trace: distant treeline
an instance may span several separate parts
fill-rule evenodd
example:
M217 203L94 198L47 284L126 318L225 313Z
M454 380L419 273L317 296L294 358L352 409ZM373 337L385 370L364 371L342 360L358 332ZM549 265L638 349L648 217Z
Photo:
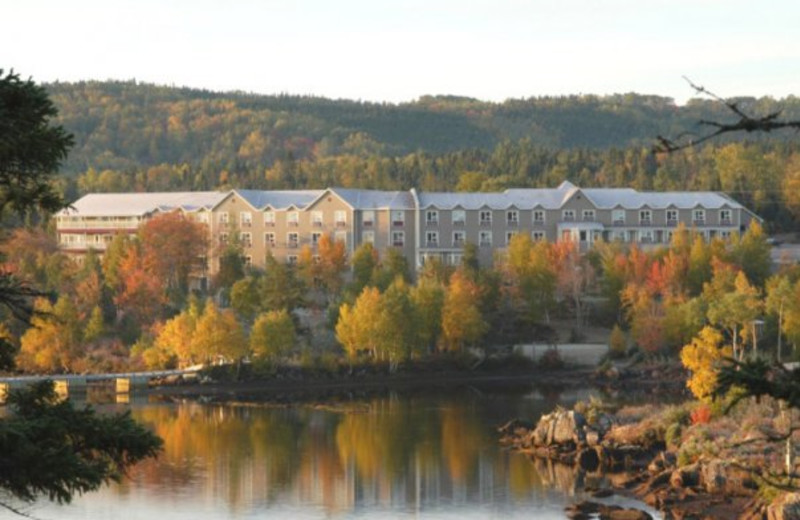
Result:
M51 83L47 88L59 109L61 123L76 136L76 144L63 171L69 174L64 189L69 199L89 191L208 189L239 187L267 189L336 186L382 189L463 190L501 190L508 187L555 186L566 178L581 186L630 186L640 189L709 189L725 191L763 215L773 227L792 225L800 205L800 145L793 132L766 136L732 135L700 149L654 157L649 151L656 135L677 136L684 132L702 133L701 120L731 121L731 113L719 103L699 99L677 107L670 98L632 94L605 96L577 96L522 99L493 103L452 96L423 97L413 103L385 104L286 95L268 96L239 93L219 93L130 82ZM782 99L739 99L741 107L757 115L780 109L786 119L800 119L800 99Z

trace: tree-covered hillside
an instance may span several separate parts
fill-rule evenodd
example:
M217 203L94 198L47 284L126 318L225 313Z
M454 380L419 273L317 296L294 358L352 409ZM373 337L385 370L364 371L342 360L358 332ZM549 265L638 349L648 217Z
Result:
M243 166L263 169L284 158L307 159L346 154L400 156L419 151L435 154L475 148L489 151L504 140L529 139L533 144L556 149L648 146L658 134L674 135L695 129L700 119L724 120L730 116L717 102L695 100L679 108L668 98L630 94L599 97L593 95L520 99L494 103L452 96L427 96L411 103L397 105L285 95L269 96L240 93L222 93L140 84L132 82L107 82L59 83L47 85L64 125L76 135L76 144L66 171L79 173L90 166L96 169L136 169L162 164L216 165L220 169L234 170ZM787 116L800 115L800 100L744 99L742 103L757 112L768 112L780 104Z

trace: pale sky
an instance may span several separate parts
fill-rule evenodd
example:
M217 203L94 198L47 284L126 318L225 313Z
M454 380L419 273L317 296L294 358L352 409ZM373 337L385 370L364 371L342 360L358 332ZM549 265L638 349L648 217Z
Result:
M266 94L284 93L391 102L411 101L423 95L448 94L468 96L491 101L547 95L637 93L669 96L682 103L693 94L682 75L724 96L746 95L782 97L800 94L800 0L787 0L341 0L0 0L0 68L14 70L39 82L118 79L223 91L235 90Z

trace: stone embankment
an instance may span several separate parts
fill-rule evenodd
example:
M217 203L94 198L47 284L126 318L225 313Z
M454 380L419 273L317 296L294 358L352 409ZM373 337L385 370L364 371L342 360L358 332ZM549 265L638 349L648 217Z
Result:
M751 473L730 460L720 459L702 460L679 467L676 455L669 451L658 435L639 424L619 424L613 416L601 413L594 414L591 422L580 412L559 409L542 417L536 425L514 419L499 429L502 443L530 455L573 465L588 473L608 474L611 489L594 490L592 496L601 497L618 494L636 497L664 513L666 519L705 519L728 518L775 520L800 520L800 493L784 494L770 504L765 504L756 496L757 486ZM567 508L569 518L643 519L651 517L643 511L622 509L593 502L583 502Z

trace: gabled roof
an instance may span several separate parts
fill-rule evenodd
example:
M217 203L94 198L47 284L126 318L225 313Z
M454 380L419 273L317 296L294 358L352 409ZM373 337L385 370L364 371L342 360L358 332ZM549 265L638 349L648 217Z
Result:
M192 211L202 208L210 209L215 206L227 196L229 192L162 192L160 193L107 193L89 194L74 202L71 206L60 211L57 215L62 216L76 215L88 217L126 217L143 216L157 210L166 211L177 209Z
M414 209L414 204L413 197L409 191L383 191L360 189L331 188L331 192L337 195L350 205L354 209L362 210L379 209Z
M724 206L735 208L743 208L743 206L724 195L716 192L695 192L691 191L675 192L639 192L630 188L588 188L581 191L599 208L610 208L621 206L627 209L637 209L645 207L652 209L664 209L668 208L689 209L700 206L707 209L718 209Z
M326 191L324 190L273 190L269 191L259 190L240 190L238 189L233 191L244 199L254 208L258 210L263 210L268 208L279 210L294 208L302 209L310 204Z

